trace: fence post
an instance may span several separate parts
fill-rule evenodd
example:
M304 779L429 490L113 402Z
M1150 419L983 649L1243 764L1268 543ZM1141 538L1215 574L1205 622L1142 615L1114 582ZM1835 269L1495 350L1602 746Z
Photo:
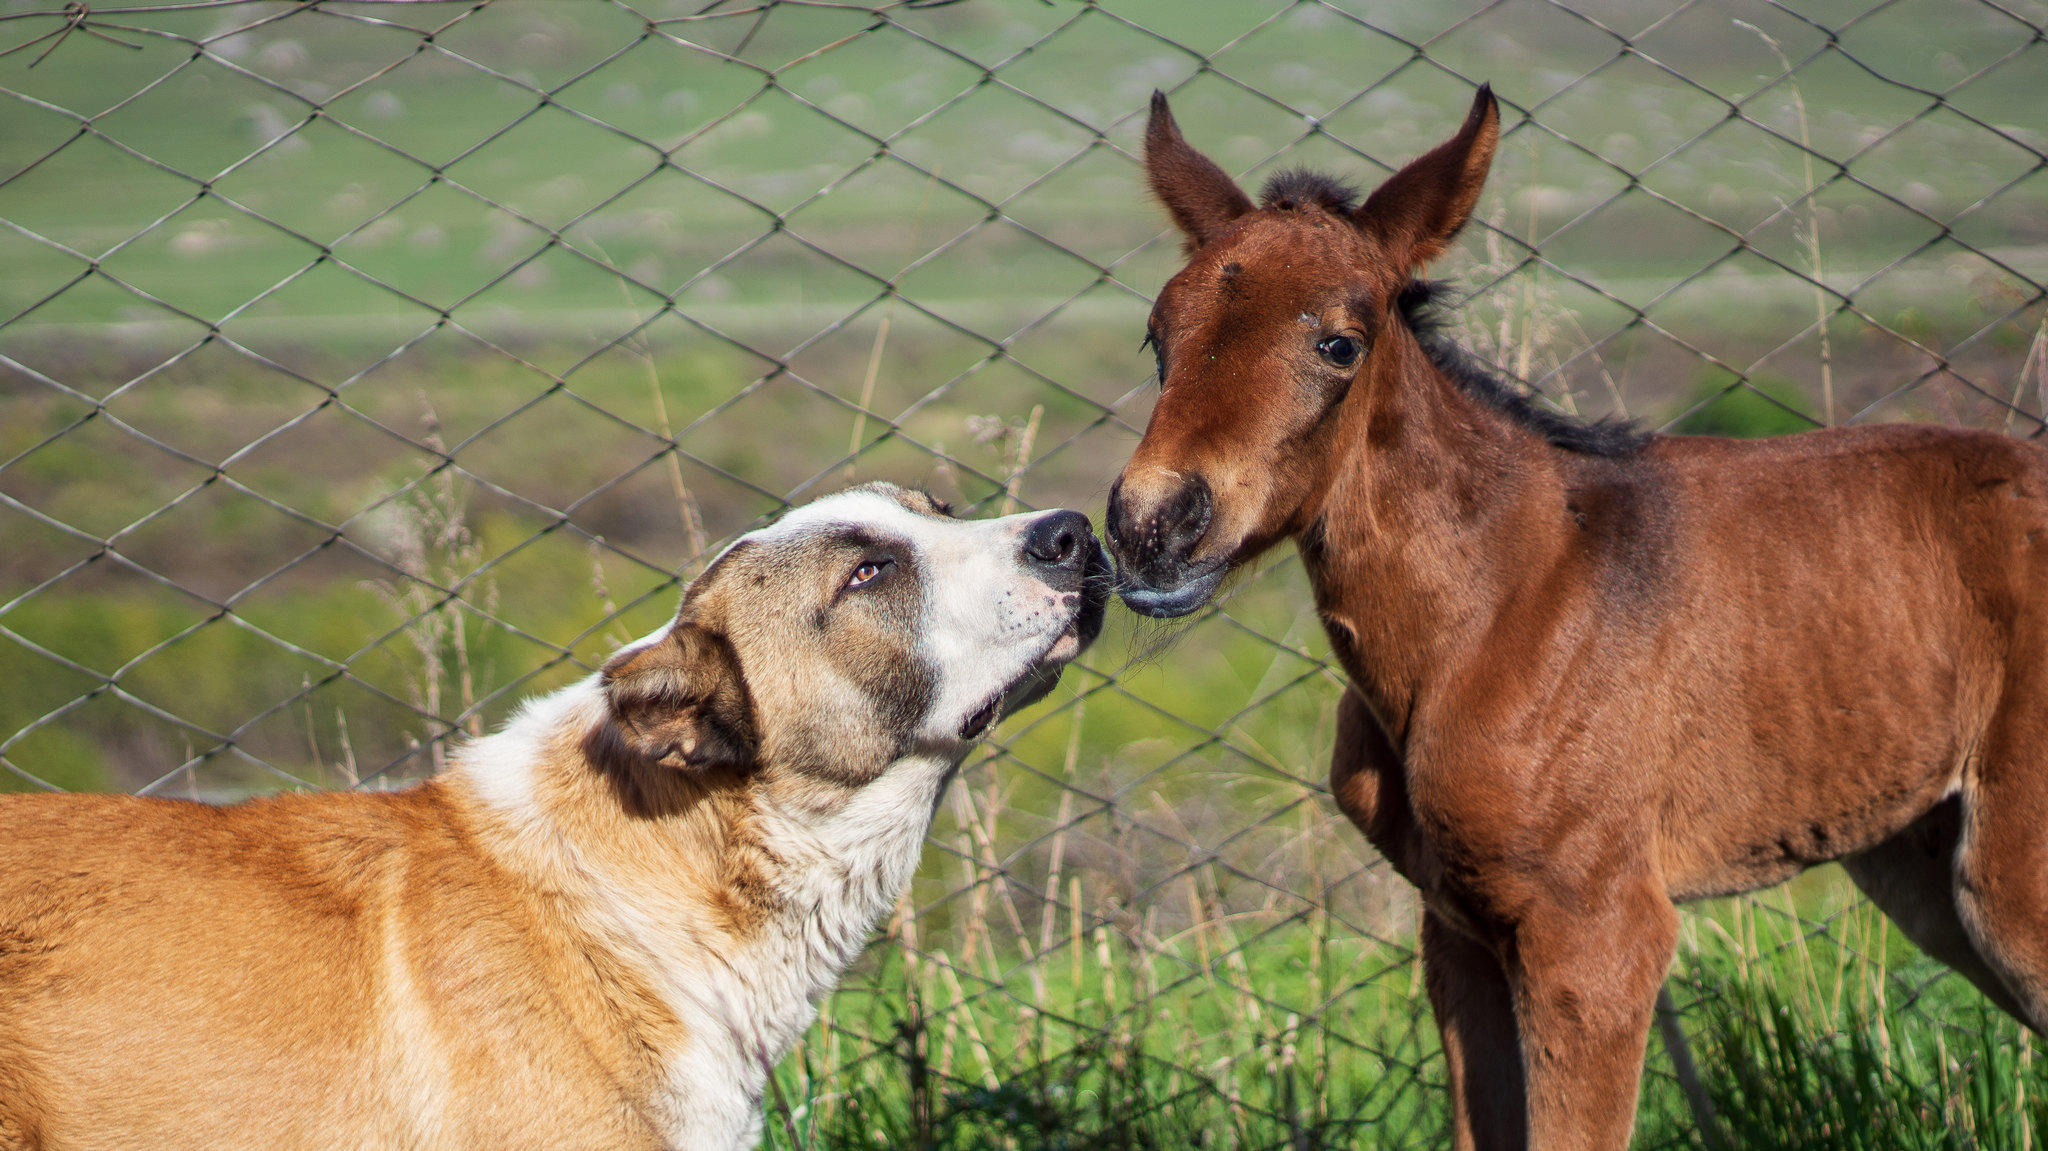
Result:
M1710 1151L1728 1151L1729 1145L1710 1097L1701 1079L1686 1036L1682 1028L1680 1014L1667 984L1659 987L1655 1010L1658 1031L1673 1065L1674 1073L1686 1097L1696 1125Z

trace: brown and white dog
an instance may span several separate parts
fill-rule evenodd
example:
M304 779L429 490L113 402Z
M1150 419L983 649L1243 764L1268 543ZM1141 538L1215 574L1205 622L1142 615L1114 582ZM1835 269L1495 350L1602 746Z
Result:
M617 654L598 675L529 704L501 730L468 746L442 776L402 792L295 794L224 807L121 796L25 796L0 799L0 1148L733 1148L757 1138L765 1079L911 877L939 794L971 745L1007 710L1044 694L1101 625L1108 579L1086 517L1065 511L958 522L927 496L878 484L825 497L738 541L689 587L673 625Z

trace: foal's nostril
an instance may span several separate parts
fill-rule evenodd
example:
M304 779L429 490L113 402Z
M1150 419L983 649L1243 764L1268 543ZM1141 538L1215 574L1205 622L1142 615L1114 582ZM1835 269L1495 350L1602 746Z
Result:
M1209 526L1213 505L1210 489L1203 477L1193 476L1179 489L1160 513L1159 535L1168 554L1185 555L1198 544Z
M1165 492L1148 492L1134 500L1126 500L1121 477L1110 489L1105 536L1121 563L1144 579L1170 578L1171 572L1155 570L1160 565L1184 564L1208 531L1214 511L1211 489L1201 474L1187 475L1173 488Z
M1063 510L1046 515L1030 525L1023 540L1023 550L1028 560L1039 565L1058 568L1079 568L1087 555L1082 543L1091 537L1088 519L1079 512Z

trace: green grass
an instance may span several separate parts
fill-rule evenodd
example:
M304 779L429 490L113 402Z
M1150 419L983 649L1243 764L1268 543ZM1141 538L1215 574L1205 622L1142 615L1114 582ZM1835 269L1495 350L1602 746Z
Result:
M783 1064L767 1109L770 1148L1397 1148L1442 1146L1447 1137L1442 1069L1407 936L1371 937L1318 913L1185 917L1171 933L1112 914L1069 927L1070 905L1057 909L1053 950L1023 952L994 906L987 921L955 922L941 939L910 912L833 998L804 1046ZM1691 908L1674 978L1703 1084L1728 1147L1752 1151L2030 1148L2048 1115L2048 1078L2019 1026L1910 947L1829 868L1778 892ZM1653 1034L1634 1144L1641 1149L1709 1147Z
M1745 955L1742 922L1775 915L1778 900L1767 894L1704 916L1736 926L1736 936L1681 963L1678 982L1696 998L1690 1016L1705 1080L1723 1129L1734 1147L1821 1151L2012 1149L2037 1146L2048 1112L2048 1077L2034 1059L2032 1034L1989 1004L1962 980L1912 950L1871 908L1849 904L1843 892L1825 898L1836 906L1835 933L1802 944L1789 939L1785 919L1762 929L1767 942L1775 936L1778 954L1765 963L1752 946Z
M1747 987L1708 1010L1709 1080L1720 1119L1735 1146L1781 1148L1785 1151L2002 1151L2030 1147L2048 1116L2048 1077L2033 1065L2032 1039L2015 1022L1980 1003L1958 1020L1952 1034L1898 1016L1882 1019L1852 1010L1840 1021L1812 1021L1794 1010L1772 986Z

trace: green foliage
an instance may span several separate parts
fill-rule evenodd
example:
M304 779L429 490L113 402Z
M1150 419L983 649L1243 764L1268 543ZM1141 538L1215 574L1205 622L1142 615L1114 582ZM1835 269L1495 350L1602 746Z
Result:
M942 949L909 956L894 931L827 1006L821 1024L782 1067L768 1103L766 1147L781 1149L915 1148L930 1151L1198 1148L1397 1148L1442 1146L1447 1139L1442 1069L1410 952L1397 944L1334 933L1328 920L1281 922L1252 941L1230 935L1222 919L1145 948L1114 931L1093 933L1096 944L1025 958L1008 947L986 982L958 966L946 975ZM1779 890L1688 910L1688 939L1673 975L1700 1075L1731 1151L2021 1151L2048 1120L2048 1080L2021 1028L1908 944L1830 868ZM1658 1041L1651 1038L1634 1145L1644 1151L1708 1147ZM1279 1003L1313 1010L1274 1016ZM1198 949L1203 931L1220 950Z
M1691 1035L1704 1089L1711 1098L1730 1151L2018 1151L2035 1146L2047 1113L2048 1075L2035 1065L2030 1036L2019 1024L1988 1004L1968 982L1919 952L1834 869L1823 867L1779 889L1689 909L1686 933L1698 942L1684 949L1672 982ZM1647 1082L1638 1147L1707 1147L1670 1079L1653 1074Z
M1816 1020L1791 1005L1777 987L1764 984L1743 988L1707 1007L1707 1082L1724 1127L1737 1147L1809 1151L2019 1151L2048 1119L2048 1074L2034 1066L2029 1043L2018 1024L1980 1002L1956 1026L1897 1011L1874 1015L1852 1007L1838 1021Z
M1274 1057L1308 1032L1230 1035L1231 1020L1217 1018L1194 1044L1158 1041L1185 1003L1153 1002L1104 1019L1094 998L1057 987L1044 1011L990 995L947 1012L926 1005L893 955L880 964L889 989L868 986L840 994L838 1025L872 1031L878 1042L855 1067L834 1073L824 1065L825 1039L818 1035L779 1072L780 1105L771 1100L766 1145L772 1148L914 1148L925 1151L1298 1147L1401 1148L1441 1145L1446 1120L1432 1037L1357 1030L1351 1057L1319 1066L1307 1057L1283 1068ZM2048 1121L2048 1067L2037 1065L2021 1027L1972 995L1950 1014L1918 1008L1848 1006L1824 1018L1795 1003L1773 978L1743 978L1728 964L1712 986L1698 978L1728 958L1711 956L1688 977L1703 998L1692 1014L1701 1073L1732 1151L2020 1151ZM1640 1148L1706 1146L1673 1085L1653 1074L1647 1078L1635 1145ZM972 1015L976 1040L990 1051L1017 1053L965 1076L936 1068L937 1049L959 1037L961 1011ZM1281 952L1250 952L1252 983L1264 993L1299 971ZM1412 994L1407 971L1388 968L1350 994ZM1203 1042L1228 1045L1234 1037L1251 1057L1248 1068L1204 1061ZM1190 1068L1223 1067L1212 1076Z
M1819 425L1805 415L1806 401L1791 381L1753 374L1745 383L1738 383L1735 375L1723 367L1707 367L1696 378L1687 396L1678 406L1679 411L1694 409L1669 430L1682 434L1748 438L1776 436L1809 430Z
M67 791L105 791L114 789L114 782L101 757L99 748L85 736L62 727L44 727L23 739L11 756L17 759L32 758L36 765L36 778L56 788ZM0 771L0 793L43 790L33 783L11 772Z
M1308 932L1294 931L1265 946L1163 982L1139 951L1103 938L1079 964L1060 954L1042 965L1043 981L949 1001L930 961L908 960L893 948L834 1000L828 1014L839 1029L869 1037L863 1058L849 1066L834 1066L834 1035L822 1027L781 1069L769 1105L766 1146L773 1148L902 1148L920 1151L981 1151L998 1148L1120 1151L1163 1148L1405 1148L1437 1146L1444 1136L1434 1035L1413 1026L1409 965L1376 964L1324 1021L1260 1013L1258 1002L1295 1001L1318 962L1331 975L1332 954L1318 960Z

